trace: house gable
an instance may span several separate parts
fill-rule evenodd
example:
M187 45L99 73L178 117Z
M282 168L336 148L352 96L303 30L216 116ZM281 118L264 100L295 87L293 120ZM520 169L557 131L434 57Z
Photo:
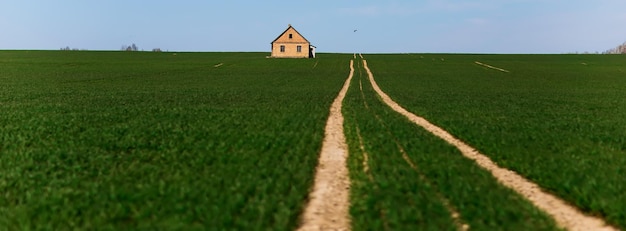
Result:
M274 43L280 42L283 43L311 43L294 28L290 25L289 24L288 28L273 41L271 42Z

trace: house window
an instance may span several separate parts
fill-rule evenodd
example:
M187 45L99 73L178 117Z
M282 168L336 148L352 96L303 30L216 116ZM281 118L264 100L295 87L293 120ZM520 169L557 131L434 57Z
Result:
M286 46L282 45L280 47L280 52L285 52L285 47Z
M297 51L298 53L302 52L302 46L300 45L297 46Z
M289 39L292 39L293 37L293 35L291 34L289 34Z

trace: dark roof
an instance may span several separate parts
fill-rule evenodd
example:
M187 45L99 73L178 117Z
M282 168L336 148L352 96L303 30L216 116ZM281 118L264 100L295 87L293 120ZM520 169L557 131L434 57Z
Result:
M301 34L293 27L289 24L287 29L282 33L275 39L270 43L272 44L282 36L291 28L307 42L310 44L310 42Z

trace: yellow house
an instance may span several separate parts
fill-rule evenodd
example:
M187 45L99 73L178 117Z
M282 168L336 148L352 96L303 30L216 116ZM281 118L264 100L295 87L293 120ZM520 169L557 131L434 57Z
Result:
M271 57L284 58L315 58L315 46L312 46L308 40L297 31L289 24L287 29L274 40L271 44L272 49L271 53Z

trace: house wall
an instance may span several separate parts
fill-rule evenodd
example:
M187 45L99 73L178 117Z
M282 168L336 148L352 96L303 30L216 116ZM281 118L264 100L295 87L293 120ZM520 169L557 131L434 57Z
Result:
M292 28L289 28L283 35L273 42L272 47L272 57L283 57L304 58L308 58L309 54L309 48L310 44ZM285 46L285 51L281 53L280 49L281 45ZM297 50L297 46L301 46L301 50L299 53ZM291 33L292 37L290 39L289 36Z
M278 42L273 44L272 51L272 57L295 57L308 58L309 54L309 44L307 43L278 43ZM280 49L281 45L285 45L285 51L281 53ZM299 53L297 50L297 45L301 46L301 50Z

